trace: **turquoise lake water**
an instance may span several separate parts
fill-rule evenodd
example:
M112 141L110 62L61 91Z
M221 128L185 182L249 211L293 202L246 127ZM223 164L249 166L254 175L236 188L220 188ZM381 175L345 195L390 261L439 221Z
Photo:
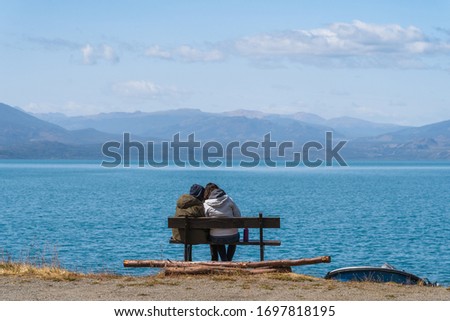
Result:
M178 169L128 168L106 169L99 166L100 162L50 161L0 161L0 258L36 262L56 260L62 267L83 272L113 272L121 274L153 274L156 269L126 269L121 266L124 259L183 259L183 246L167 244L172 232L167 227L167 217L173 214L177 197L188 191L191 184L216 182L235 200L244 216L253 216L259 213L281 216L281 229L266 231L267 238L281 239L282 247L266 247L266 259L292 259L330 255L333 263L296 267L296 272L322 277L330 270L344 266L367 265L379 266L386 262L398 268L446 285L450 284L450 163L356 163L348 167L271 169ZM238 247L235 257L236 261L259 260L259 247ZM208 260L210 250L204 245L194 246L193 260ZM250 237L257 237L256 231L250 231Z

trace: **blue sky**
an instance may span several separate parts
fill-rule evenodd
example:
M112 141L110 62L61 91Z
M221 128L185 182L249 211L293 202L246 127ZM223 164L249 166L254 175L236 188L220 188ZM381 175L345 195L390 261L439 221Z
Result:
M450 119L450 1L186 1L0 1L0 101L33 112L60 112L70 115L79 115L118 111L153 111L180 108L198 108L204 111L217 112L239 109L249 109L275 113L311 112L326 118L349 116L380 122L419 125Z

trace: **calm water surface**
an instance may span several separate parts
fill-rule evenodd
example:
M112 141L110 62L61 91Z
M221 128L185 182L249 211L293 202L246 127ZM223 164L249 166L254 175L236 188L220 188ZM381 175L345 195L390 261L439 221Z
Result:
M245 216L254 216L260 211L268 215L280 215L282 228L265 232L268 238L282 239L282 247L267 247L266 259L294 259L327 255L332 256L332 263L294 268L296 272L323 277L330 269L358 265L380 265L386 262L399 268L445 285L450 285L450 163L358 163L345 168L287 169L167 169L137 168L103 169L95 162L49 161L0 161L0 258L38 262L56 260L65 268L86 272L108 271L123 274L146 274L156 272L152 269L124 269L121 262L125 259L183 259L183 246L167 244L171 234L167 227L167 217L173 214L176 200L180 194L187 192L192 183L205 184L212 181L223 187L233 198ZM234 260L258 260L260 250L256 247L239 247ZM207 260L209 256L208 246L200 245L194 248L194 260ZM250 235L256 237L256 231L250 231Z

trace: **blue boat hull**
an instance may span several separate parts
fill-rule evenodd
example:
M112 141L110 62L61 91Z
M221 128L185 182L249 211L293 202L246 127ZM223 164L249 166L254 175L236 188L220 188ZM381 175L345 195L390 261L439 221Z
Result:
M357 281L380 282L390 282L408 285L429 285L429 281L407 272L394 269L391 268L363 266L364 267L350 267L334 270L327 273L324 279L330 279L342 281Z

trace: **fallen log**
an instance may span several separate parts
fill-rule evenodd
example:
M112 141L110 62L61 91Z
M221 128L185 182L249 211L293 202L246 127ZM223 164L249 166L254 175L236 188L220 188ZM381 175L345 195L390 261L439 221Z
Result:
M252 274L275 273L282 273L291 272L290 268L267 268L245 269L239 268L219 267L221 266L211 268L207 266L193 266L191 267L168 267L164 268L164 274L168 275L183 274L241 274Z
M275 260L255 262L228 262L206 261L195 262L163 260L124 260L124 267L154 267L158 268L175 267L185 267L203 265L201 266L215 267L220 266L224 267L247 268L276 267L287 267L305 265L324 263L328 263L332 261L330 256L320 256L322 257L310 258L306 258L294 260Z

